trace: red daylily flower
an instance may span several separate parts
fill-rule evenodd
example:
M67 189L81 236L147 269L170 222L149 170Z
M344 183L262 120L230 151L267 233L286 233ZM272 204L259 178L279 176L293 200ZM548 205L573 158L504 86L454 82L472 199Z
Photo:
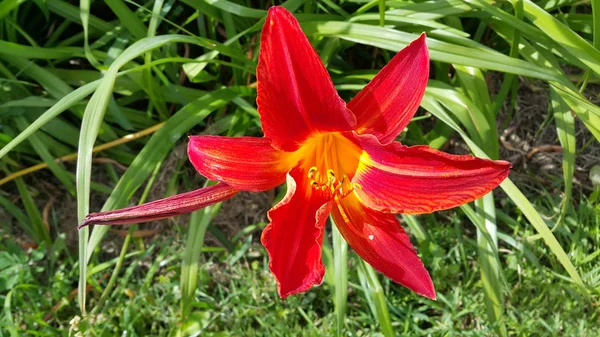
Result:
M419 214L452 208L479 198L491 191L506 178L511 167L509 163L443 153L426 146L405 147L394 140L408 124L418 108L426 87L429 71L429 57L424 34L396 55L355 98L347 104L339 97L323 64L291 13L281 7L272 7L268 13L261 37L261 46L257 71L258 91L257 102L265 138L247 137L191 136L187 155L200 174L221 183L215 187L220 194L214 197L213 191L190 192L200 201L184 209L168 198L150 204L112 212L91 214L81 226L93 223L128 223L189 212L191 207L202 207L232 196L238 191L265 191L287 182L288 189L285 198L268 212L269 223L262 234L261 240L269 255L271 270L277 279L279 296L284 297L305 291L323 280L324 269L321 259L321 247L327 215L331 214L337 227L347 242L363 259L388 277L421 295L435 299L435 291L429 275L394 213Z

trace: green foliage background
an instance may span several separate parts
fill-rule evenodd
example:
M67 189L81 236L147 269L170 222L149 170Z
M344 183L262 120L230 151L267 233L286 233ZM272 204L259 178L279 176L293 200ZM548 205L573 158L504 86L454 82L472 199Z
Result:
M539 87L548 103L542 114L529 117L545 119L533 133L555 128L551 142L561 147L561 170L545 172L516 168L518 179L505 181L499 190L469 205L432 215L401 216L436 284L438 301L423 299L377 274L349 249L336 231L329 232L323 252L328 272L324 284L302 295L280 301L258 238L265 223L258 221L229 234L213 223L222 205L216 205L192 214L186 226L176 226L150 239L138 239L133 225L123 239L104 240L108 227L84 228L74 241L75 225L92 210L109 210L148 200L156 180L164 184L161 197L204 185L205 181L189 172L186 158L171 159L188 134L262 135L255 105L255 73L260 31L270 1L191 0L171 1L80 0L79 4L58 0L5 0L0 3L0 119L1 216L0 301L4 302L0 336L110 335L157 336L396 336L600 336L597 305L600 288L600 227L599 188L590 181L581 154L597 154L600 131L600 107L596 106L600 77L600 0L551 0L319 1L291 0L278 3L293 11L327 66L341 95L347 100L363 87L392 56L425 31L432 61L432 74L420 111L399 139L407 145L426 144L438 148L463 144L478 157L498 158L503 152L502 134L525 114L522 87ZM204 246L205 232L220 240L220 247ZM95 156L101 163L92 165L94 146L109 144ZM167 180L158 178L167 165L173 172ZM55 198L77 206L69 210L54 202ZM76 152L76 164L59 158ZM150 127L143 137L122 138ZM49 172L25 169L41 163Z

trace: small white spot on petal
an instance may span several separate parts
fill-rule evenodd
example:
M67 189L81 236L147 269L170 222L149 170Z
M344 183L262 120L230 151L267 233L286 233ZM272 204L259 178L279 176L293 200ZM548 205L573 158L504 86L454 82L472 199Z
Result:
M369 240L373 240L374 238L374 234L373 236L372 234L368 236Z

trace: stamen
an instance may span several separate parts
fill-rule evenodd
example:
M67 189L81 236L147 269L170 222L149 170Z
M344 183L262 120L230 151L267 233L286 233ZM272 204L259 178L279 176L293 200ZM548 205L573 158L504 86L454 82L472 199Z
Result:
M308 174L309 179L313 179L314 176L317 170L318 170L316 166L314 166L309 169ZM312 182L311 183L312 185Z
M332 182L331 183L335 182L336 178L335 177L334 171L331 169L330 168L327 172L328 182Z
M319 190L325 193L329 193L332 197L336 197L343 198L349 194L357 188L362 188L361 184L347 182L348 177L345 175L342 176L341 180L337 180L334 169L328 169L326 174L327 176L327 182L321 182L312 178L318 177L318 167L311 167L309 170L308 175L310 179L310 184L313 189Z

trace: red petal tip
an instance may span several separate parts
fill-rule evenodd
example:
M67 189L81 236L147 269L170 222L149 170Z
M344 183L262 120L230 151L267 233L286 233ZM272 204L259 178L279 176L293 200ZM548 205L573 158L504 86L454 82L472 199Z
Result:
M296 18L285 7L270 7L261 33L259 58L256 72L257 80L257 104L264 134L271 139L274 148L290 152L295 150L316 132L335 131L349 131L354 129L356 123L354 115L346 107L346 103L340 98L320 57L302 30Z
M281 6L273 6L268 9L268 14L271 15L279 14L284 13L290 13L287 9Z
M424 289L421 289L423 290L416 293L418 294L425 297L435 301L437 298L436 292L432 281L430 278L430 282L429 286Z
M294 21L296 20L291 12L285 8L281 6L273 6L268 9L265 25L272 25L277 21L281 19L286 20L290 20Z
M290 290L283 290L280 283L278 283L278 287L277 288L278 294L281 299L286 299L287 297L305 292L312 288L321 284L323 280L324 276L324 271L305 285L299 288Z
M423 49L429 59L429 51L427 45L427 37L425 32L424 32L420 34L419 37L411 42L410 45L419 45L419 47L423 48Z
M348 103L348 107L357 117L357 127L356 131L360 134L374 134L382 144L388 144L394 140L409 123L419 107L426 88L429 75L430 60L425 33L421 35L400 51L390 61L365 87L361 92Z

